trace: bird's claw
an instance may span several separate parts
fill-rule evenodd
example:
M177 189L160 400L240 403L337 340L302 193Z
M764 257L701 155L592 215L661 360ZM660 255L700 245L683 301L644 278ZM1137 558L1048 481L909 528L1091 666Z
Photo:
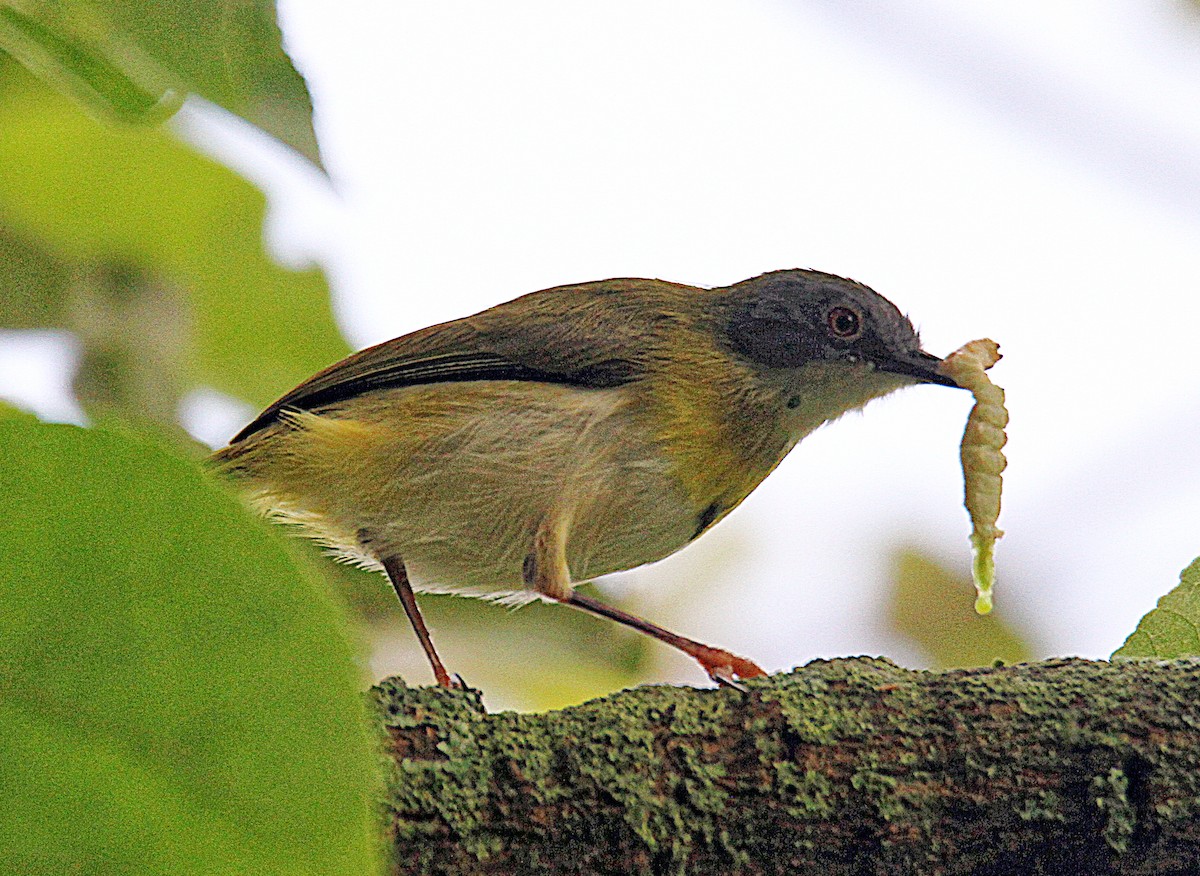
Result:
M746 692L747 688L739 682L749 678L766 676L766 672L753 662L723 650L706 648L704 652L694 655L711 679L722 686Z
M464 680L460 674L455 673L452 678L443 668L439 671L435 670L435 678L438 686L449 690L470 690L469 686Z
M719 686L733 689L743 693L747 693L748 689L736 679L733 673L723 667L709 672L710 678L716 682Z

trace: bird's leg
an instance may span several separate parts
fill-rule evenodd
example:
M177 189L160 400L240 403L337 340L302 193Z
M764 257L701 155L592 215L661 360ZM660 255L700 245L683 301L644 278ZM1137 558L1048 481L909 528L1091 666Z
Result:
M388 557L380 560L430 663L438 685L447 688L463 687L461 682L457 683L451 679L435 649L428 630L419 609L403 562L397 557Z
M682 651L698 661L710 678L722 684L740 688L736 680L767 675L761 668L751 661L721 649L711 647L671 632L650 622L586 596L576 593L573 589L566 559L566 539L569 515L553 514L544 519L535 534L532 551L525 560L524 575L526 584L540 593L557 601L610 619L656 638Z
M753 662L722 649L712 647L674 633L648 621L573 591L563 603L605 617L649 635L682 651L697 660L708 675L716 682L741 689L736 680L767 675L765 671Z
M523 578L526 585L541 594L557 601L565 601L572 592L571 577L566 558L566 539L570 516L560 511L548 515L542 520L534 535L532 549L525 559L523 567Z

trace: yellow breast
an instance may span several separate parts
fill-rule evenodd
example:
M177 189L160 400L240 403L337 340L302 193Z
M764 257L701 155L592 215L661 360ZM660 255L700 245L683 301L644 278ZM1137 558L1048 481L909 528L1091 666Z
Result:
M747 371L713 355L693 355L674 362L653 377L653 384L647 387L647 396L655 410L657 436L672 464L672 470L697 514L715 504L714 522L742 501L778 464L792 444L778 414L784 403L778 393L757 383Z

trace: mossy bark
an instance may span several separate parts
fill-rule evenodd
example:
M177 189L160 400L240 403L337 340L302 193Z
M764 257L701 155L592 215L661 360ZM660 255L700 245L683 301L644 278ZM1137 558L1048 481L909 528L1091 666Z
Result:
M645 686L554 713L486 715L475 692L409 688L394 678L373 691L386 738L389 784L383 809L397 873L476 874L521 873L606 874L646 873L929 874L1189 874L1200 872L1200 662L1098 662L1062 660L1000 668L935 673L904 670L885 660L853 659L814 663L793 672L747 683L748 692Z

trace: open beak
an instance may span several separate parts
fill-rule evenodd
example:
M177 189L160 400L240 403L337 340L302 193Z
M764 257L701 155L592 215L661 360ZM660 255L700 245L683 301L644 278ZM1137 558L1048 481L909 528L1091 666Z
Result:
M953 387L959 386L954 381L940 371L938 367L943 360L920 349L911 355L895 356L877 359L875 363L879 370L903 375L915 378L921 382Z

